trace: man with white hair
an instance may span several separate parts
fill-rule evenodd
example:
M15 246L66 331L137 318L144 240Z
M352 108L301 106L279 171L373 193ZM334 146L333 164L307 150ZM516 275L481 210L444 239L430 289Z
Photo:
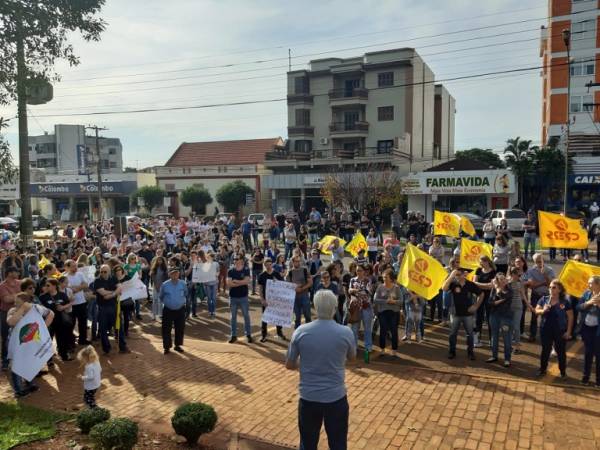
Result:
M300 395L298 421L301 450L317 450L320 431L324 421L330 450L346 450L347 440L349 409L344 381L345 377L345 362L355 360L356 348L353 333L349 328L336 323L333 319L337 309L337 297L330 291L322 290L315 293L314 302L318 320L300 326L294 332L287 352L286 368L293 370L297 368L299 359L300 380L299 391Z

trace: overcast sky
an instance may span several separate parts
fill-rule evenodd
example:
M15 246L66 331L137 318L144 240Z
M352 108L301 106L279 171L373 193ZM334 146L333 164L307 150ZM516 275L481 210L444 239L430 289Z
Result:
M277 136L286 137L287 117L285 101L192 110L94 116L57 116L69 114L225 103L285 98L288 48L292 48L292 69L303 69L311 58L356 56L371 51L402 47L414 47L456 99L456 149L479 147L501 149L507 138L518 136L539 142L541 131L541 81L538 70L449 82L443 79L540 65L539 50L540 26L546 23L547 1L529 0L374 0L333 1L229 0L179 0L168 2L153 0L108 0L102 14L109 24L99 43L84 43L78 38L71 39L82 61L79 67L58 66L64 81L55 85L55 99L47 105L30 107L29 135L52 132L55 123L94 124L110 128L104 135L120 138L124 147L123 159L126 166L143 167L163 164L181 142L257 138ZM16 156L17 128L15 119L7 132ZM16 104L0 110L0 116L15 116ZM460 32L483 27L492 28Z

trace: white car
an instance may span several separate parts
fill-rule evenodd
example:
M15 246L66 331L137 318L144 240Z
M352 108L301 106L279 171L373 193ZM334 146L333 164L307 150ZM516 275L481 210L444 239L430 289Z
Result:
M527 216L525 212L519 209L495 209L489 211L485 214L484 219L491 219L493 226L495 227L499 226L502 219L506 219L509 231L514 232L521 232L523 224L527 218Z
M261 213L252 213L248 215L248 221L250 222L254 222L252 221L256 220L259 227L259 230L262 231L262 229L265 219L265 214Z

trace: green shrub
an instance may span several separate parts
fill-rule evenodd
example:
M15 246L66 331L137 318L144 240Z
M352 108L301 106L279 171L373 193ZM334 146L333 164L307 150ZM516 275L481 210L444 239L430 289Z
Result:
M217 421L217 415L212 406L202 403L188 403L179 407L175 412L171 420L172 425L176 433L186 438L187 443L191 445L196 444L200 436L213 430Z
M83 434L88 434L93 426L97 424L105 421L110 418L110 412L103 408L93 408L89 409L85 409L79 412L77 416L77 425L80 429Z
M123 418L116 418L97 424L91 429L90 436L96 447L102 450L129 450L133 448L137 442L138 438L138 425L129 419Z

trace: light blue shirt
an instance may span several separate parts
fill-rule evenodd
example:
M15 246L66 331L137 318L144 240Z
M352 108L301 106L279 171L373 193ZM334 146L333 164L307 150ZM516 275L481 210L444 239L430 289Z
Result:
M160 300L167 309L174 310L178 310L186 305L187 291L186 283L182 280L178 280L175 283L170 279L162 283L159 293Z
M288 350L287 359L296 362L300 357L300 380L299 389L300 397L304 400L325 403L331 403L341 399L346 395L345 378L345 362L348 357L353 358L356 354L356 347L353 334L350 328L338 324L333 320L317 320L303 325L296 329L292 336Z

